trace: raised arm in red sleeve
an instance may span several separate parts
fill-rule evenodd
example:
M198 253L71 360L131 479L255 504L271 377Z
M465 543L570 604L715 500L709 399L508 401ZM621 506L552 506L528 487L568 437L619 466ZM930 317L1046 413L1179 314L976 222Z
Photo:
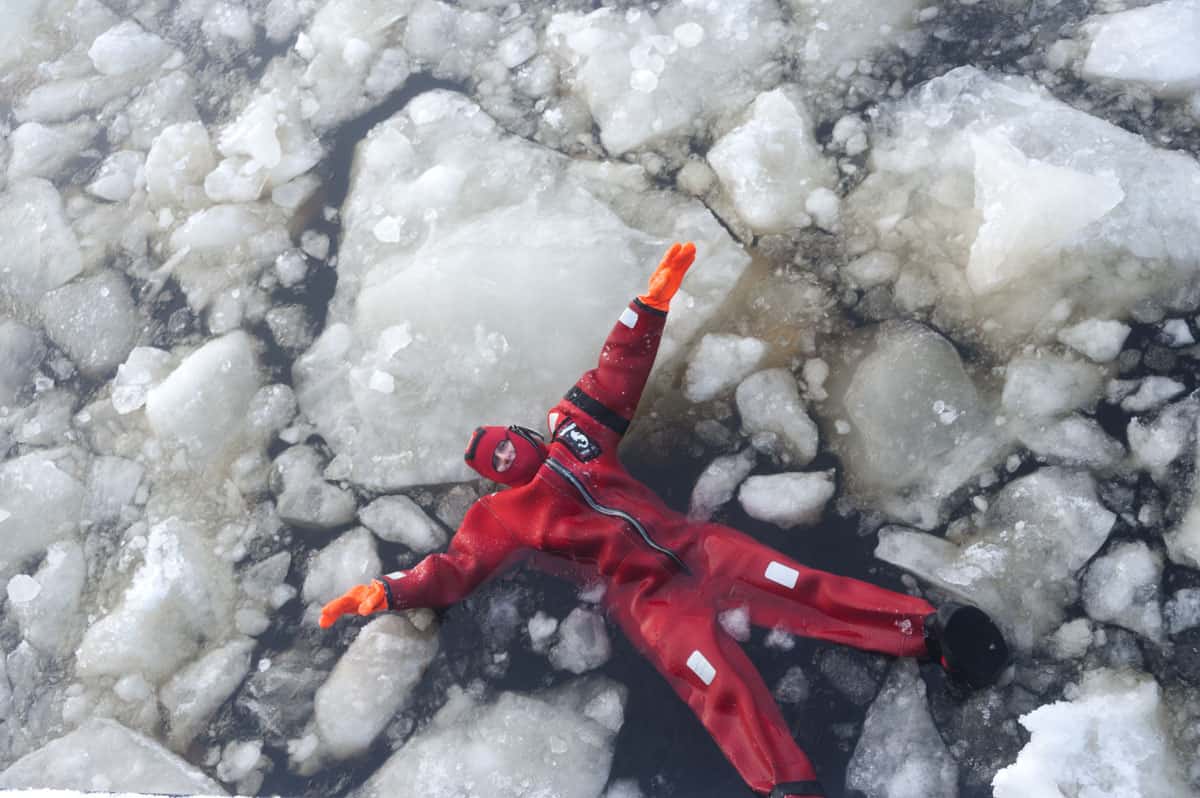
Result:
M695 246L675 244L661 262L651 278L647 293L633 300L621 314L605 342L600 354L597 367L586 372L564 398L569 415L576 416L580 410L618 437L624 434L639 403L657 354L671 299L695 257Z
M410 570L386 575L377 580L387 589L388 609L441 608L455 603L468 595L490 577L507 568L521 554L521 547L488 506L485 496L470 508L446 552L428 556Z

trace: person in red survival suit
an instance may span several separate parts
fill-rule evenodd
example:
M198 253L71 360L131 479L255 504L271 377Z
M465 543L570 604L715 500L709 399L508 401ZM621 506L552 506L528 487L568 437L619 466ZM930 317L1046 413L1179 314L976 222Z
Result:
M603 581L605 609L694 712L751 789L774 798L824 795L811 762L792 739L780 710L747 656L718 623L717 614L730 607L748 606L752 624L898 656L931 657L975 687L993 682L1007 662L1008 650L1001 633L980 609L950 604L938 611L924 600L806 567L727 525L695 522L675 511L627 473L617 457L618 444L633 417L656 356L669 305L695 255L695 245L673 245L653 274L647 292L624 309L601 350L597 367L585 373L548 415L550 441L520 426L477 427L465 452L466 462L483 476L511 488L482 497L471 507L445 553L431 555L410 570L390 574L356 587L324 606L319 625L328 628L342 614L451 605L519 559L553 560L552 571L586 582Z

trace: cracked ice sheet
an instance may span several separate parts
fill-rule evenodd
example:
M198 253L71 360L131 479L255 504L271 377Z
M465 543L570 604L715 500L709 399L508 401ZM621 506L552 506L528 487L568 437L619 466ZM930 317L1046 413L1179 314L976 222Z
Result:
M896 304L903 310L933 309L955 327L969 329L998 346L1033 335L1050 335L1059 327L1084 318L1123 318L1136 303L1181 304L1196 292L1195 272L1200 259L1200 210L1188 200L1200 187L1200 164L1187 154L1156 149L1137 136L1060 102L1025 78L995 78L972 67L961 67L920 87L888 110L880 124L869 176L842 205L852 255L881 250L897 255L904 265L896 282Z
M643 290L649 275L671 240L695 240L700 256L674 306L659 359L669 360L718 306L750 261L701 204L649 188L639 167L573 161L502 132L475 104L451 92L432 92L415 99L403 112L375 128L357 152L351 189L343 210L344 230L339 256L339 281L325 333L295 365L294 376L301 406L336 452L350 459L353 481L378 490L463 479L468 475L460 454L472 429L480 424L519 423L541 429L543 415L583 371L594 366L602 341L629 300Z

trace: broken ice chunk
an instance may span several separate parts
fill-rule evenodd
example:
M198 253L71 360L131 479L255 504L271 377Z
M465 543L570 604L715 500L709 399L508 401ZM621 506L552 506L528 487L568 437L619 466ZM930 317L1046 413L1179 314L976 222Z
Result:
M317 731L327 751L336 759L346 759L365 752L377 736L407 702L439 647L436 627L421 632L406 618L400 615L385 615L370 622L362 629L339 660L329 677L316 692L314 717Z
M766 354L767 346L761 339L722 334L704 335L690 357L684 380L684 395L691 402L702 402L713 398L733 387L749 374L758 368Z
M173 358L170 352L150 347L135 347L129 354L125 362L118 367L116 376L112 384L112 403L117 413L125 415L143 406L151 388L168 375Z
M819 442L819 433L815 424L805 411L794 376L785 368L761 371L748 377L738 385L735 396L743 428L751 437L755 448L792 466L801 467L808 464L816 455Z
M812 126L802 105L783 89L776 89L759 96L752 105L746 122L719 139L709 150L707 159L730 195L740 216L755 232L778 232L797 225L806 212L813 213L806 205L817 191L826 190L836 182L833 166L822 154L814 138ZM832 215L836 216L837 199L834 195ZM823 208L829 203L818 200L817 205Z
M1116 624L1142 635L1156 642L1163 641L1159 588L1163 565L1161 555L1140 542L1119 544L1103 556L1093 561L1083 579L1082 595L1085 609L1093 620Z
M202 772L152 739L129 729L114 720L94 718L85 721L81 726L20 759L0 774L0 789L68 790L118 792L140 792L185 795L226 795L225 790Z
M1048 355L1033 357L1019 356L1008 363L1001 401L1006 411L1021 417L1037 419L1059 416L1076 409L1085 408L1099 397L1103 374L1099 368L1087 363Z
M262 383L257 356L250 336L239 330L208 342L186 357L167 378L148 392L146 400L147 417L156 435L183 446L195 459L195 465L204 465L234 444L245 422L245 408Z
M445 531L434 521L409 497L400 495L379 497L359 512L360 522L385 541L401 543L418 554L425 554L440 548L446 544L448 537Z
M611 655L611 647L603 616L591 611L577 607L558 625L558 639L548 654L550 662L558 669L580 674L604 665Z
M32 309L44 293L68 282L82 270L82 259L79 245L64 213L63 203L57 190L46 180L35 178L11 183L6 191L0 194L0 233L5 244L0 250L0 271L5 277L0 283L0 296L26 309Z
M913 323L885 324L875 330L871 345L855 366L844 392L831 398L826 417L849 419L845 434L832 441L844 458L852 490L903 494L903 498L887 502L888 511L893 517L925 527L936 525L942 502L992 457L998 456L1002 442L986 418L975 386L953 344L930 329Z
M142 318L137 310L124 277L117 271L105 270L92 276L73 282L47 293L42 299L39 306L47 334L54 343L64 350L83 374L93 378L109 376L126 358L135 344L142 325Z
M958 771L954 760L934 724L927 704L926 686L912 660L900 660L893 666L885 683L868 710L861 734L847 768L846 786L871 798L954 798L958 793Z
M152 527L145 542L144 558L115 608L88 628L76 654L79 674L87 679L137 672L150 681L160 682L198 652L204 642L225 632L233 623L235 590L230 566L213 555L210 541L194 526L174 517Z
M1165 725L1160 687L1151 676L1102 669L1087 672L1072 699L1047 704L1021 717L1021 722L1032 735L1014 763L999 771L992 782L995 798L1028 798L1046 793L1047 785L1057 794L1100 796L1178 796L1191 795Z
M785 529L801 526L809 526L821 520L825 505L835 492L834 471L810 473L790 473L751 477L742 484L737 497L743 508L751 517L774 524Z
M1085 80L1094 81L1107 79L1146 87L1158 97L1183 97L1200 89L1200 52L1195 44L1200 40L1200 4L1194 0L1167 0L1144 7L1088 18L1084 28L1091 40L1081 73Z
M1148 376L1141 381L1136 392L1121 399L1121 408L1129 412L1137 413L1155 409L1186 390L1186 386L1170 378L1161 376Z
M1118 321L1110 320L1089 319L1069 327L1063 328L1058 334L1058 340L1083 354L1096 362L1107 362L1115 359L1120 353L1122 347L1131 330L1129 326Z
M354 798L386 798L390 796L446 795L467 794L485 785L489 798L527 798L533 794L561 798L593 798L601 793L609 777L614 742L621 720L610 712L600 718L616 722L602 723L589 717L584 710L606 692L615 694L617 708L624 707L625 690L612 682L588 678L574 681L556 690L531 696L505 691L487 704L455 688L430 724L419 731L353 794ZM441 763L456 763L448 768Z
M272 469L271 485L278 498L277 508L281 519L289 524L307 529L330 529L347 524L354 518L356 503L353 493L325 481L321 474L322 457L313 447L301 445L288 448L275 459Z
M38 553L55 541L73 534L79 525L79 508L84 495L84 488L71 474L61 468L48 453L35 452L8 460L0 465L0 506L6 514L0 524L4 544L0 557L0 568L15 565L25 558Z
M382 565L378 555L374 538L368 530L360 527L344 533L313 556L302 590L303 601L308 604L324 604L337 597L355 585L369 582L382 572Z
M135 191L144 186L145 182L144 168L145 156L139 152L128 150L120 150L108 156L101 165L94 180L87 187L88 192L97 197L113 202L126 202Z
M88 56L97 71L106 76L117 76L148 69L158 65L168 58L172 51L171 47L155 34L146 31L134 21L126 20L106 31L96 38L88 50Z
M1016 648L1026 651L1061 623L1065 610L1077 597L1076 573L1104 543L1117 517L1098 500L1095 481L1086 473L1057 468L1044 468L1007 484L986 511L981 527L957 544L936 536L889 527L880 532L876 555L982 607L1004 628Z
M1112 210L1124 197L1120 182L1113 174L1095 174L1059 166L1027 157L998 133L973 136L971 142L975 155L976 207L982 214L983 222L971 248L966 275L971 288L977 295L993 291L1022 276L1037 262L1036 255L1061 247L1077 233ZM1039 186L1036 192L1029 192L1029 186Z
M165 683L159 693L159 699L168 713L169 730L167 739L171 748L182 753L203 730L214 714L240 686L250 670L254 641L247 638L236 638L191 663Z
M698 479L692 491L689 506L689 517L698 520L709 520L719 508L732 498L737 488L753 469L757 459L755 451L751 446L736 454L718 457L707 466Z

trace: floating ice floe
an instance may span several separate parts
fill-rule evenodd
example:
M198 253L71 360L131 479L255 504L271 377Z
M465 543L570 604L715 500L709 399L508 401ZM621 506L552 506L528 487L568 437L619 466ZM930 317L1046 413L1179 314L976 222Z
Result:
M1025 798L1044 795L1126 795L1147 798L1168 798L1193 794L1185 779L1164 720L1160 687L1152 677L1108 670L1095 670L1085 673L1081 683L1070 699L1042 706L1020 719L1032 736L1015 762L997 773L993 782L995 798Z
M554 795L560 798L598 798L609 777L614 738L623 724L625 689L604 678L585 678L533 696L507 692L486 703L456 688L428 727L416 734L353 794L357 798L379 798L396 795L442 795L466 788L500 798L523 798L532 794Z
M835 492L836 485L833 471L810 473L789 473L751 477L742 484L738 494L739 501L745 511L752 517L785 528L813 525L820 520L826 504Z
M1193 207L1176 199L1192 195L1200 183L1200 164L1186 153L1156 149L1139 137L1052 98L1025 78L996 78L971 67L961 67L927 83L887 109L875 137L870 174L842 205L852 254L880 250L896 254L904 265L893 287L897 306L906 311L934 310L946 323L1001 346L1033 334L1050 334L1076 320L1123 317L1138 302L1160 307L1186 304L1195 293L1195 264L1200 258L1200 236Z
M77 651L76 670L84 679L137 673L153 683L164 680L225 631L226 620L232 618L235 589L230 565L215 557L203 532L192 524L173 518L154 525L143 540L143 560L112 610L89 626Z
M689 358L683 389L684 396L691 402L702 402L716 397L734 387L743 379L758 368L767 353L767 344L760 339L726 334L708 334L703 336Z
M1082 581L1082 597L1085 610L1093 620L1115 624L1135 632L1157 643L1163 643L1163 623L1160 599L1160 585L1163 567L1162 555L1141 542L1129 542L1116 545L1108 552L1091 563Z
M743 108L756 94L756 88L769 88L773 65L784 57L785 28L778 4L764 0L740 0L718 4L678 0L653 11L644 9L601 9L588 14L568 13L556 15L547 30L548 39L567 66L567 85L585 101L600 129L601 142L612 156L664 139L681 138L704 130L706 121L725 111Z
M717 140L709 150L706 156L744 222L757 233L777 232L796 227L806 227L815 216L820 227L831 227L836 221L837 198L833 197L832 212L821 213L821 196L837 183L832 163L823 156L815 139L812 124L797 94L791 94L782 89L775 89L758 96L748 109L745 121Z
M675 300L659 359L667 362L713 311L749 261L707 211L697 203L650 190L640 169L627 165L574 163L538 146L505 135L477 105L449 92L420 95L401 113L374 129L359 147L350 194L343 209L344 231L339 253L339 279L326 330L294 367L297 394L304 410L336 453L349 459L351 481L380 490L466 478L460 451L474 426L486 423L520 423L539 428L544 413L596 359L602 340L631 297L642 291L649 274L670 240L695 240L705 268L692 271L684 293ZM399 238L377 235L383 218L399 220ZM378 391L381 373L391 377L392 391Z
M1168 0L1143 7L1089 18L1084 24L1085 37L1090 40L1086 56L1079 72L1088 81L1111 81L1145 87L1158 96L1169 98L1185 97L1200 90L1200 54L1195 45L1200 36L1200 3L1195 0Z
M926 689L915 664L909 660L901 660L894 665L884 685L868 710L861 734L846 770L846 788L860 791L868 798L954 798L958 795L958 774L955 762L933 723L926 702Z
M78 728L18 760L0 774L0 789L62 789L89 792L129 792L192 795L227 795L221 786L199 770L152 739L108 719L89 719Z
M712 518L718 509L732 499L738 487L755 467L757 457L755 451L751 446L736 454L722 456L713 460L701 474L693 488L689 504L689 518L706 521Z
M445 546L448 538L447 532L432 519L409 497L400 495L380 497L359 511L359 521L382 539L391 542L401 543L417 554L425 554Z
M316 692L314 722L324 750L334 759L345 759L364 753L378 735L408 701L430 662L438 650L437 625L420 631L405 616L387 615L376 619L364 626L342 656L326 681Z
M758 372L749 376L737 386L735 397L743 429L750 437L751 443L755 449L793 467L804 467L816 456L819 442L819 432L816 425L806 412L795 377L787 369L777 368Z
M881 531L876 556L913 572L944 590L983 608L1005 629L1010 640L1019 650L1028 651L1061 623L1065 609L1078 597L1077 574L1105 541L1117 517L1098 500L1094 478L1086 473L1050 467L1010 482L988 507L978 528L955 541L929 534L889 527ZM1097 584L1097 590L1124 590L1121 585Z
M822 410L825 419L848 424L845 433L829 437L830 443L843 458L851 490L861 495L879 497L882 508L893 517L928 529L937 524L946 499L1002 452L1008 435L996 429L985 403L952 344L938 333L915 323L888 323L871 331L864 347L856 347L846 373Z

